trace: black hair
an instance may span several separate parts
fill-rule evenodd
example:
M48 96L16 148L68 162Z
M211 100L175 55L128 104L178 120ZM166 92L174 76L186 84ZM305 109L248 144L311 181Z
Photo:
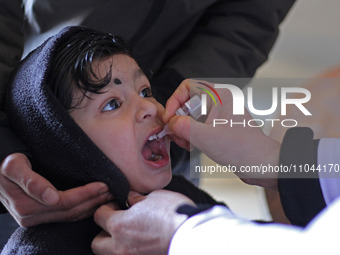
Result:
M53 71L48 77L47 83L50 84L52 91L64 107L65 109L70 110L76 108L87 95L88 92L99 94L101 89L105 87L111 80L111 68L103 78L98 78L92 68L92 64L94 60L101 59L118 54L124 54L133 58L131 50L120 36L114 35L83 27L81 31L68 39L58 47L52 61L52 69ZM79 89L81 92L81 97L77 100L76 104L72 104L73 95L74 89Z

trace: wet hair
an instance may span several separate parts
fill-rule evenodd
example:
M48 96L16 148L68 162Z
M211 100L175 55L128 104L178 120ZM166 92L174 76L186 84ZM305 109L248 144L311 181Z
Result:
M118 54L124 54L133 58L131 50L121 37L84 27L81 31L70 38L60 45L57 50L52 62L52 68L53 72L48 76L47 82L51 87L52 91L64 107L65 109L70 110L77 108L84 98L87 97L88 92L99 94L101 89L105 87L111 80L111 68L104 77L98 78L92 67L94 60L100 60ZM72 104L74 90L77 89L81 92L81 96L77 99L75 104Z

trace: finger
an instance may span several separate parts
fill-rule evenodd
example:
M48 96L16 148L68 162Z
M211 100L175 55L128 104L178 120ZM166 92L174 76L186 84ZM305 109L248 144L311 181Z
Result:
M111 202L104 204L114 210L120 210L120 208L116 202L112 201Z
M190 143L186 141L181 138L179 138L175 136L172 137L173 142L174 142L180 147L188 151L191 151L191 147Z
M92 216L95 210L101 205L113 199L113 196L108 191L107 187L104 183L96 182L65 191L60 191L60 201L57 205L50 207L43 206L43 207L33 203L30 209L26 210L25 216L21 216L21 221L24 226L32 226L43 223L57 222L74 221Z
M128 202L130 206L132 206L137 203L145 199L147 197L145 196L144 196L136 192L132 191L130 191L128 197Z
M98 255L105 254L111 254L112 252L113 245L111 237L106 231L101 231L94 239L92 242L91 247L93 252Z
M130 191L128 194L128 200L129 198L132 199L137 198L143 195L135 191Z
M90 183L86 185L68 190L60 192L60 205L62 208L69 209L77 206L93 199L97 198L102 195L107 193L109 189L108 188L106 184L99 182L93 182L95 183Z
M171 119L169 123L169 127L172 132L172 136L171 137L174 142L179 146L191 152L192 148L190 141L190 128L191 122L196 122L187 116L176 116Z
M97 182L98 183L91 183L84 186L65 191L60 191L60 201L57 205L51 206L45 206L26 196L26 194L21 194L17 193L16 197L20 196L20 202L18 205L14 204L15 208L11 210L16 216L16 219L20 225L27 227L37 225L44 223L57 222L74 221L92 216L95 210L101 205L113 199L113 196L107 192L104 192L108 190L105 184Z
M175 116L170 119L169 126L170 130L174 133L174 141L184 148L188 150L192 150L192 146L197 148L204 152L204 149L208 148L210 139L202 139L202 137L211 137L211 131L209 125L196 121L191 118L187 116ZM181 138L184 141L180 141Z
M120 219L122 213L124 213L123 211L117 210L108 205L103 205L96 211L94 215L94 219L97 224L98 225L105 230L105 231L110 232L110 227L111 229L110 223Z
M179 86L168 100L166 104L165 111L163 117L164 124L165 123L167 123L171 117L175 115L176 110L183 105L186 101L190 99L190 79L185 79Z
M30 166L27 164L20 164L20 166L4 166L6 171L3 171L4 175L11 181L15 183L28 195L32 198L40 203L47 205L53 205L57 204L60 198L58 193L54 186L47 180L38 174L31 170Z
M112 195L108 193L99 196L87 201L82 204L80 204L73 208L67 209L63 207L62 208L58 207L37 207L31 210L31 215L23 216L20 217L20 225L27 227L32 226L48 223L55 222L66 222L75 221L88 218L92 216L99 206L113 199Z
M209 125L204 123L198 122L192 119L190 121L190 145L197 148L201 151L205 153L206 153L207 149L213 148L216 144L221 142L221 137L219 136L213 136L211 135L217 132ZM208 137L212 139L202 139L202 137Z
M98 207L103 205L105 203L98 203L98 206L95 207L88 212L86 211L88 210L84 210L84 213L81 215L80 215L78 219L75 220L77 220L84 219L94 215L95 211L99 208ZM108 197L107 201L105 202L107 206L108 206L114 210L120 210L119 205L111 200L113 200L113 196L110 194L106 197ZM104 199L103 201L105 201ZM109 202L110 201L112 202Z
M38 212L39 213L46 211L48 207L27 195L24 190L15 183L7 179L2 178L1 185L3 189L6 193L3 203L11 214L15 217L18 222L21 219L19 218L30 217Z
M114 196L109 193L106 193L99 196L98 196L86 201L85 202L74 207L69 210L63 211L65 212L60 212L60 220L63 221L75 221L93 216L95 211L101 206L106 203L113 200Z
M175 136L175 137L180 138L185 141L190 142L190 128L191 118L188 116L174 116L174 117L170 119L168 126L171 131Z

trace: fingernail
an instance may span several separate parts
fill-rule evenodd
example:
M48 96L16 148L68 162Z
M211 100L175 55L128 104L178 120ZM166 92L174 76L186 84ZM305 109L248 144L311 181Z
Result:
M107 201L109 201L114 200L114 196L112 194L108 194L107 197Z
M50 205L55 205L59 200L59 196L58 192L53 189L49 187L49 188L46 189L42 196L43 201L47 204Z
M130 191L128 194L128 199L130 199L141 196L143 195L139 193L134 191Z
M98 194L101 195L106 193L110 190L109 189L107 185L104 185L103 187L99 189Z

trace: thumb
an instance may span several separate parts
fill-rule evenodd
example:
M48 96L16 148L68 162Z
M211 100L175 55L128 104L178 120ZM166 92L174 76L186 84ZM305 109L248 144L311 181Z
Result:
M188 116L179 116L177 115L170 119L168 126L171 131L171 133L177 137L188 142L190 141L190 119L192 119Z
M175 116L169 120L169 127L173 135L176 136L176 139L181 139L189 143L203 152L209 148L211 140L215 140L214 139L213 133L209 124L202 123L195 120L188 116ZM203 139L207 137L209 139ZM178 141L175 142L178 143Z
M59 201L60 197L58 192L52 184L47 180L32 170L30 162L28 158L24 154L18 153L14 153L7 157L2 164L2 168L6 170L2 174L18 186L29 196L35 200L43 204L48 205L55 205Z
M145 199L147 197L145 196L144 196L139 193L134 191L130 191L128 195L128 202L130 206L132 206L137 203Z

